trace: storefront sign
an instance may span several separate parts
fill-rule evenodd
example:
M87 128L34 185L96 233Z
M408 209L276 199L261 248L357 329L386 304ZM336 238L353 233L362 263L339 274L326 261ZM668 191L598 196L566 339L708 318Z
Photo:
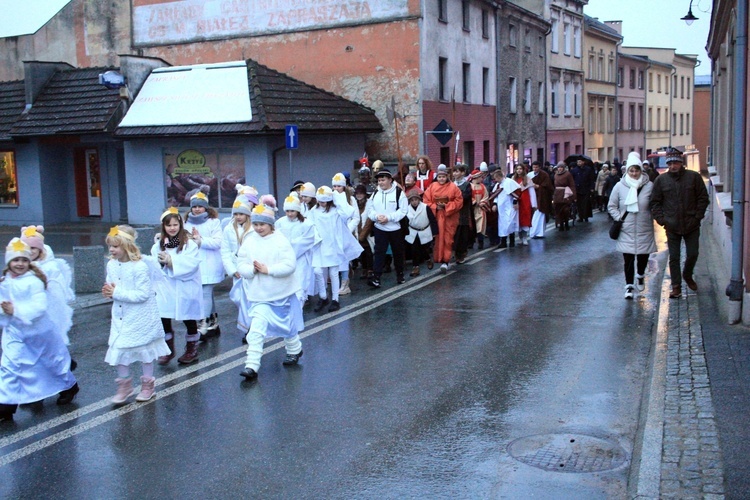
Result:
M185 150L177 156L175 168L170 175L174 178L181 175L194 174L201 174L213 177L211 170L206 164L206 158L201 152L194 150Z
M376 22L408 16L408 0L183 0L133 0L133 36L135 46L149 46L276 33Z
M165 149L163 154L165 174L167 201L167 206L188 207L190 203L190 197L200 190L209 198L209 205L215 208L231 208L237 193L236 184L245 184L245 160L243 150L238 148L206 148L196 147L184 150L176 149Z

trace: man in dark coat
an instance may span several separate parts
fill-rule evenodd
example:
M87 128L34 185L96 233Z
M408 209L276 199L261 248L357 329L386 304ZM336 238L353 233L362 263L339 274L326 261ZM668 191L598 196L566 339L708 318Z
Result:
M578 220L588 222L589 218L593 217L593 212L591 202L591 194L594 188L596 176L592 165L580 158L570 172L575 180L577 196Z
M700 226L709 202L707 190L701 176L696 172L685 169L681 152L671 147L666 154L667 173L658 176L654 182L650 205L653 217L666 231L669 254L669 264L672 286L671 298L679 298L681 294L681 276L691 290L697 291L697 284L693 278L693 272L699 253ZM686 256L684 268L680 274L681 240L685 240Z

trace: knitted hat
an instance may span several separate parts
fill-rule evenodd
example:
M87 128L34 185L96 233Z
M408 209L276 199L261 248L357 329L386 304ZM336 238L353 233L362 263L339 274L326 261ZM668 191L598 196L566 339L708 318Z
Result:
M238 196L235 200L232 207L232 212L231 210L232 215L239 214L244 214L250 216L252 215L252 209L246 198L242 196Z
M235 187L238 193L238 197L243 196L247 202L253 203L253 205L258 205L258 192L256 188L252 186L237 184Z
M164 211L160 217L160 221L162 221L169 215L177 215L179 218L179 212L177 208L175 207L169 207L168 209Z
M674 148L669 148L666 152L665 163L668 164L671 162L677 162L684 163L683 157L681 152Z
M567 165L564 161L560 161L556 164L556 168L566 168L567 166Z
M36 248L44 252L44 238L43 234L42 234L44 230L43 226L39 225L37 226L25 226L21 228L21 235L20 240L27 244L32 248Z
M319 202L329 202L333 200L333 192L331 188L327 186L322 186L318 188L316 193L316 197Z
M337 173L333 176L332 181L332 186L346 186L346 177L341 173Z
M190 207L201 206L207 208L209 205L207 196L201 191L197 191L190 199Z
M278 211L277 207L277 203L275 197L270 194L266 194L260 197L260 204L262 204L266 206L267 207L272 208L274 212Z
M626 162L626 169L634 166L640 169L642 168L642 162L639 153L635 152L636 151L631 151L628 155Z
M407 199L418 198L422 199L423 191L419 188L414 188L408 191L407 195Z
M306 181L300 191L300 196L316 197L315 196L316 190L315 186L311 183Z
M483 162L480 163L479 170L482 172L488 172L488 167L487 163L483 161Z
M285 198L283 207L285 211L290 210L301 212L301 202L296 192L292 192Z
M447 165L440 163L442 164L439 164L436 171L436 175L442 175L440 174L447 175L448 175L448 170L446 166Z
M11 240L6 248L5 259L6 266L11 260L20 257L24 257L31 261L31 247L20 239L16 237Z
M258 204L252 211L251 218L251 223L265 223L273 226L275 222L275 207L270 207L262 204Z

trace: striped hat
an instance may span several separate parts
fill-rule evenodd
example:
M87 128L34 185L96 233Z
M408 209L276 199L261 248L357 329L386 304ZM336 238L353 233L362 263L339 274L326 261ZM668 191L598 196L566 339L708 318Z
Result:
M275 212L274 208L261 204L252 209L251 220L252 223L265 223L273 226L275 222Z

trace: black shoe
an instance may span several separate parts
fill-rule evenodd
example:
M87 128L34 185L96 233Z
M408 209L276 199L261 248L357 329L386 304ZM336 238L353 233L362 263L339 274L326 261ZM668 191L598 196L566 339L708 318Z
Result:
M257 379L258 375L256 371L251 368L245 368L240 374L241 376L245 378L246 381L251 381Z
M369 280L368 281L368 285L375 288L380 288L381 284L379 279L374 277Z
M322 311L325 307L325 306L329 304L329 299L327 298L323 299L319 298L318 303L314 309L313 310L314 312L318 312Z
M75 360L71 358L70 366L70 370L71 372L75 370L77 367L77 363Z
M478 241L478 248L479 250L483 250L484 248L484 241L480 241L479 243Z
M338 301L334 300L332 300L330 305L328 309L329 312L334 312L339 310L340 309L340 305Z
M286 366L297 365L299 361L303 354L303 351L301 351L297 354L289 354L287 353L285 358L282 362L282 364Z
M76 382L72 387L66 390L60 392L57 401L57 405L63 405L70 404L74 399L76 395L79 391L79 387Z
M0 404L0 422L13 422L13 415L16 411L18 405L12 404Z
M403 273L398 273L397 278L397 282L398 284L402 284L405 283L405 278Z
M243 335L242 338L241 343L243 344L247 344L247 342L246 335Z

